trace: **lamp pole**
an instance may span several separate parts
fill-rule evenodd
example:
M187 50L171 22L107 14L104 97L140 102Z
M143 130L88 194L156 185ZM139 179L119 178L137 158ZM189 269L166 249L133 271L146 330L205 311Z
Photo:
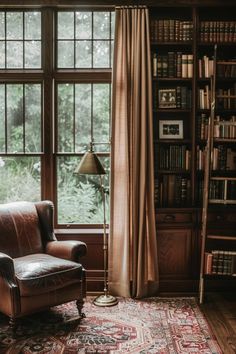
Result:
M104 294L99 296L94 299L94 304L98 306L112 306L117 304L118 303L117 298L113 296L108 294L108 283L107 279L108 267L108 239L106 229L106 213L105 202L106 204L104 185L103 183L104 175L100 175L100 181L102 198L103 210L103 245L104 265Z

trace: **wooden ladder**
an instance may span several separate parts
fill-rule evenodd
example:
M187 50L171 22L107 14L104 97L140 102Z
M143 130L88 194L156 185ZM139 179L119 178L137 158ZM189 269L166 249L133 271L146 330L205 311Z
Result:
M207 222L209 199L209 189L211 177L211 172L213 160L213 147L214 125L215 112L216 96L215 92L216 90L216 65L217 45L214 46L213 69L213 74L211 77L210 114L208 125L208 132L206 148L205 153L205 168L204 172L203 195L202 220L201 229L201 256L200 269L199 292L199 301L201 305L203 303L204 291L204 259L206 246L207 230Z
M205 262L206 243L207 239L223 240L228 241L236 241L236 236L218 235L211 235L207 234L207 227L208 209L209 203L220 204L226 205L227 204L236 204L236 200L229 199L227 195L228 186L231 181L235 181L236 177L216 177L211 174L213 167L213 154L214 132L215 112L216 102L216 98L231 98L235 99L236 97L235 95L226 96L218 95L216 97L216 65L219 64L232 65L236 65L236 62L217 62L217 45L214 46L213 73L211 80L210 115L208 125L208 132L206 148L205 153L205 165L203 191L202 223L201 228L201 257L200 270L199 293L199 301L202 305L204 296ZM222 190L222 194L220 198L209 195L211 183L215 182L221 182L223 187ZM234 126L236 125L235 122L227 123L226 124ZM224 141L235 141L235 137L234 139L224 139ZM221 124L225 124L225 123L218 123Z

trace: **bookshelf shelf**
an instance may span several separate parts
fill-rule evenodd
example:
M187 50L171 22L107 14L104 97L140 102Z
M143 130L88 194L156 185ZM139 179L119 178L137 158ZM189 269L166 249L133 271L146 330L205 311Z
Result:
M155 77L154 76L153 81L164 82L187 82L191 83L192 79L193 78L179 78L173 77L163 78L159 78Z
M161 41L152 41L151 45L154 46L159 46L157 47L161 46L166 47L170 46L185 47L187 46L192 47L193 43L192 41L178 41L180 42L172 41L174 42L168 41L167 42Z
M236 236L231 236L215 235L207 235L207 238L210 239L221 240L236 241Z
M167 108L169 109L165 108L167 109L157 109L153 112L158 113L189 113L192 112L188 109L183 109L171 108L173 109Z
M198 42L198 46L207 47L214 47L215 43L217 43L218 46L221 47L219 46L226 47L231 46L236 44L236 42L202 42Z
M154 142L156 144L171 144L180 145L187 144L191 144L191 140L189 139L173 140L175 139L168 139L162 140L164 139L155 139Z
M184 175L188 175L191 173L189 172L191 171L182 169L174 170L163 170L159 169L158 172L158 174L169 174L173 175L171 174L180 175L178 174Z

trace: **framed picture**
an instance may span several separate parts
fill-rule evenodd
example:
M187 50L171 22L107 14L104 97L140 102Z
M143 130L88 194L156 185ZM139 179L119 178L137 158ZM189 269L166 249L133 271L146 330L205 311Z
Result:
M159 138L162 139L183 139L183 121L181 120L160 120L159 123Z
M159 89L158 92L158 98L159 108L176 108L176 89Z

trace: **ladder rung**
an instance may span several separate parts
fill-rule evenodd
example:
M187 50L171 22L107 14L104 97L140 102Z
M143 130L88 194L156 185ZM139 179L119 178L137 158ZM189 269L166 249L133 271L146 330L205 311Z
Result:
M207 235L207 238L211 239L215 239L228 240L236 241L236 236L220 235Z
M217 65L236 65L236 61L219 61L218 60Z
M209 203L218 204L236 204L236 200L219 199L209 199Z
M236 142L236 138L214 138L214 141L217 142Z
M226 180L228 181L232 180L232 181L236 180L236 177L227 177L222 176L220 177L211 177L210 180L224 180L222 181Z
M236 125L236 121L217 121L213 124L216 125L223 125L232 126Z
M216 98L224 98L228 99L231 98L229 99L233 98L232 99L235 98L236 98L236 95L216 95Z

